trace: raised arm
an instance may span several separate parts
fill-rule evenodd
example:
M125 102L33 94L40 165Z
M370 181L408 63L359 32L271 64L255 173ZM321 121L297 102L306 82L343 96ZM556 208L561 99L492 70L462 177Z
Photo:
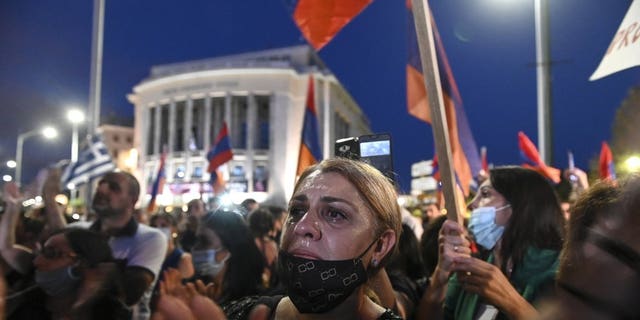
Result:
M47 222L47 226L49 233L66 227L66 221L64 217L64 213L55 200L56 196L61 193L60 184L61 174L59 169L49 169L47 178L43 186L42 193L45 207L45 211Z
M443 312L444 303L448 286L448 280L454 268L456 258L469 257L471 252L469 242L464 236L465 232L462 226L453 221L447 220L444 223L440 231L439 240L439 256L436 268L430 278L429 286L427 288L421 299L417 310L416 319L442 319L444 315Z
M12 182L5 184L4 191L5 211L0 220L0 253L2 257L9 266L20 273L25 274L31 270L32 266L33 255L30 249L20 245L16 244L16 240L15 230L18 223L18 219L20 218L21 198L16 184Z

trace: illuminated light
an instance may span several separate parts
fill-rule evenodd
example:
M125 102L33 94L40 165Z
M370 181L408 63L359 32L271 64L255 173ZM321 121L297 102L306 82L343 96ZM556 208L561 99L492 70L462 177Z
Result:
M128 157L124 160L126 166L130 168L136 168L137 166L138 155L138 151L136 148L132 148L129 152L129 153Z
M182 206L182 210L183 212L187 212L188 211L188 207L186 204Z
M74 213L73 215L72 213L72 217L74 220L78 220L80 219L80 215L78 213Z
M40 196L36 196L35 198L35 202L42 202L42 197Z
M178 171L176 175L180 178L184 178L185 177L185 173L182 171Z
M59 194L55 196L55 200L58 204L67 206L68 202L69 202L67 196L63 194Z
M67 189L72 190L74 190L76 187L74 183L71 182L66 185Z
M82 122L85 121L85 116L83 112L81 110L77 109L72 109L67 112L67 119L72 123L77 124Z
M10 160L6 162L7 167L10 168L15 168L17 164L16 161L12 160Z
M173 210L174 209L173 206L166 206L164 210L166 214L167 213L171 213Z
M12 181L12 177L9 175L4 175L3 177L3 181L8 182Z
M639 172L640 170L640 157L633 155L635 156L631 156L624 161L626 167L629 172Z
M42 135L46 138L49 139L57 137L58 133L58 132L55 128L48 126L46 127L44 127L42 131Z

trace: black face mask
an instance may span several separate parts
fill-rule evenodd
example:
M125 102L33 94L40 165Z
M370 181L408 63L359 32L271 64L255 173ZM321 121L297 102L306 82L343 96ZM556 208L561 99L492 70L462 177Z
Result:
M284 251L280 250L278 260L280 277L285 285L289 297L300 313L323 313L336 307L352 294L354 290L367 281L368 277L361 258L378 240L374 240L363 253L354 259L340 260L313 260L294 256Z

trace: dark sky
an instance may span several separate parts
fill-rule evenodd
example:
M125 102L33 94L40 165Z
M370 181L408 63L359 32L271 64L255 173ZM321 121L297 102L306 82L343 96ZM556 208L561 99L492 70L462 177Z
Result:
M189 1L151 0L122 1L106 0L102 113L132 118L133 108L126 98L132 87L148 75L151 66L305 43L281 1L249 0L237 1L215 0L193 0ZM30 179L38 168L68 155L70 148L70 130L62 115L67 105L87 105L89 88L92 0L34 1L6 0L0 3L0 94L3 113L3 134L0 138L0 160L14 159L16 135L47 122L67 127L57 142L44 142L37 137L26 142L24 177ZM521 163L517 146L517 132L522 130L537 142L535 52L533 0L432 0L431 5L478 146L488 146L489 161L497 165ZM615 110L622 102L631 86L640 84L640 68L629 69L595 82L588 81L613 37L631 2L627 0L563 0L551 2L551 54L556 63L552 70L554 166L566 167L566 150L573 149L577 165L586 169L588 161L599 153L601 141L610 139ZM403 0L375 0L319 54L369 117L374 131L392 133L395 165L404 191L409 191L411 163L432 158L434 149L431 127L407 115L405 92L406 36L407 15Z

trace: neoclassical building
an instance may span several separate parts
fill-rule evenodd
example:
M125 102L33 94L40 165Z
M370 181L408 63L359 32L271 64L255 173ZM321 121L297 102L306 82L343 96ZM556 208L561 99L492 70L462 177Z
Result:
M260 201L269 198L281 204L291 195L295 177L309 77L314 78L319 135L324 157L333 156L333 144L336 139L370 133L369 121L357 104L311 48L307 46L296 46L151 67L150 76L134 87L128 98L135 106L134 146L138 149L140 176L143 189L148 193L155 177L163 148L167 149L165 186L157 200L160 205L179 206L194 198L201 197L206 199L212 196L206 156L223 123L227 123L234 158L220 169L230 195L235 203L251 196Z

